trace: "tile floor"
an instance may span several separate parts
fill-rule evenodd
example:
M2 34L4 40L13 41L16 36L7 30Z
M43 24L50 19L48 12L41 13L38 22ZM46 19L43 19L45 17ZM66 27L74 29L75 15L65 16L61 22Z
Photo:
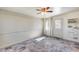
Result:
M44 37L39 40L40 39L33 39L27 40L23 42L13 45L12 46L0 49L0 52L75 52L79 51L79 43L69 41L61 39L56 38Z

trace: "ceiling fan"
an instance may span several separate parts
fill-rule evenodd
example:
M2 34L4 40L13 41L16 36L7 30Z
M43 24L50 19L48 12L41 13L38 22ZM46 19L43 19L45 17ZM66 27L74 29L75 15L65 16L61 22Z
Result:
M43 8L37 9L35 10L40 11L40 12L36 14L47 13L52 13L54 11L50 10L49 11L50 7L45 7Z

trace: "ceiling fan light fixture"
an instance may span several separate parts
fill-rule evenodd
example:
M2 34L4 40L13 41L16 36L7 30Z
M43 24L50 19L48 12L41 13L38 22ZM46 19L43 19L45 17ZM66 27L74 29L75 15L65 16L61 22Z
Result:
M40 11L40 12L36 14L47 13L52 13L54 11L50 10L49 11L50 7L45 7L43 8L37 9L35 10Z

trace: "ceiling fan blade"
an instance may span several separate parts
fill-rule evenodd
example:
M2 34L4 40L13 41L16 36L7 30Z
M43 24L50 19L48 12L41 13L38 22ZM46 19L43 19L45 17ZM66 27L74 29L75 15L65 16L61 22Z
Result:
M40 12L38 13L36 14L38 14L42 13Z
M46 11L49 12L54 12L52 11Z
M36 9L38 11L42 11L40 9Z
M50 7L45 8L48 9L50 9Z

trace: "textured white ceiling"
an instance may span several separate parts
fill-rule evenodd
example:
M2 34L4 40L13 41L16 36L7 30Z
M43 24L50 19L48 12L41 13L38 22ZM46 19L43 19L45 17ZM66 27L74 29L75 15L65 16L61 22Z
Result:
M44 17L50 17L56 15L57 15L71 11L79 9L78 7L51 7L50 11L51 10L53 10L53 13L41 14L36 14L40 12L37 11L35 10L41 7L0 7L0 9L4 9L10 11L21 13L27 15L29 15L35 17L41 17L39 18Z

